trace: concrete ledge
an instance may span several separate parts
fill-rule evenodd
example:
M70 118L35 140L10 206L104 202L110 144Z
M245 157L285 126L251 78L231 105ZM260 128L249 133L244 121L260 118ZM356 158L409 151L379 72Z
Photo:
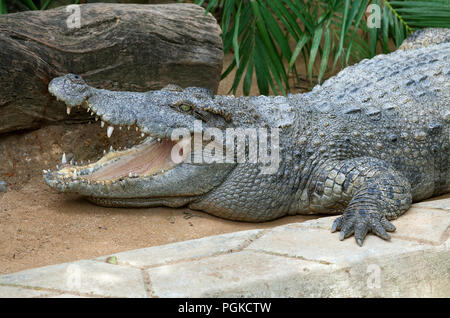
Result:
M297 224L290 224L267 230L256 230L237 232L194 240L130 251L88 260L42 267L0 276L0 297L450 297L450 226L449 195L438 200L416 204L403 216L393 222L397 228L389 242L369 234L362 247L358 247L353 237L340 242L337 233L330 233L331 224L335 217L328 217Z
M81 261L47 266L24 271L13 274L8 274L0 276L0 286L5 286L24 287L30 289L38 289L44 291L50 291L54 295L67 293L82 296L131 297L147 297L147 295L141 271L138 269L97 262L90 260L83 260Z

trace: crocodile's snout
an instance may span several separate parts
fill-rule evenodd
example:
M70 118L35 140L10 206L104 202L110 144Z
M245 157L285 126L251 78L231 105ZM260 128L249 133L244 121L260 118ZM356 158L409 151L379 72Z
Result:
M72 74L68 74L61 77L54 78L49 84L48 89L51 94L57 98L57 100L65 102L67 106L67 113L70 114L71 107L78 106L82 104L90 95L89 87L83 79L78 75Z

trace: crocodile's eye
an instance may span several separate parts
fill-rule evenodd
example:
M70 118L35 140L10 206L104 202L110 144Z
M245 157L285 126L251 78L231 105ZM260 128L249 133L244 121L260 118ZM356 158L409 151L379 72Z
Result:
M182 104L180 107L182 111L187 112L189 112L191 110L191 106L186 104Z
M82 78L81 76L77 75L72 75L68 77L71 82L77 84L85 84L85 82Z

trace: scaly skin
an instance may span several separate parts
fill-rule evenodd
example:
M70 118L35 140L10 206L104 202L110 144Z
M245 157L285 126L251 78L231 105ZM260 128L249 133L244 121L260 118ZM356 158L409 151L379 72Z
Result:
M276 173L267 175L261 174L259 164L246 163L230 164L182 164L167 172L152 176L122 179L111 182L86 182L80 174L74 180L67 171L75 167L67 165L58 171L43 173L47 184L61 191L78 193L101 205L122 207L133 206L186 206L228 219L256 222L271 220L285 215L318 213L327 214L343 213L333 224L332 231L340 230L340 240L354 234L357 243L361 246L367 233L371 232L384 239L391 238L387 232L396 230L389 220L395 219L407 210L412 202L450 192L449 146L450 102L450 42L410 50L400 50L388 55L380 55L345 69L308 93L281 97L250 97L214 96L204 89L192 88L182 89L172 86L162 90L144 93L114 92L92 88L80 78L70 74L53 80L49 86L50 92L71 106L84 105L110 125L136 125L146 134L156 138L169 139L173 128L188 127L192 133L194 119L201 119L206 127L217 127L222 130L231 127L276 127L280 129L280 166ZM84 167L76 168L86 174L91 173Z

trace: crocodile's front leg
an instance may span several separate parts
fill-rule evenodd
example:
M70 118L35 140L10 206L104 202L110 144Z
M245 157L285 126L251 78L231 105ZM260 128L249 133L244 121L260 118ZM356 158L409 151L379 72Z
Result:
M330 209L337 208L343 210L343 215L337 218L332 225L332 233L340 229L340 239L342 240L354 234L357 243L361 246L367 233L371 232L386 240L391 239L387 232L395 231L395 226L388 221L396 218L405 212L411 205L411 187L409 181L385 162L378 159L367 157L361 157L341 161L329 160L318 167L312 177L309 187L313 197L311 202L320 208Z

